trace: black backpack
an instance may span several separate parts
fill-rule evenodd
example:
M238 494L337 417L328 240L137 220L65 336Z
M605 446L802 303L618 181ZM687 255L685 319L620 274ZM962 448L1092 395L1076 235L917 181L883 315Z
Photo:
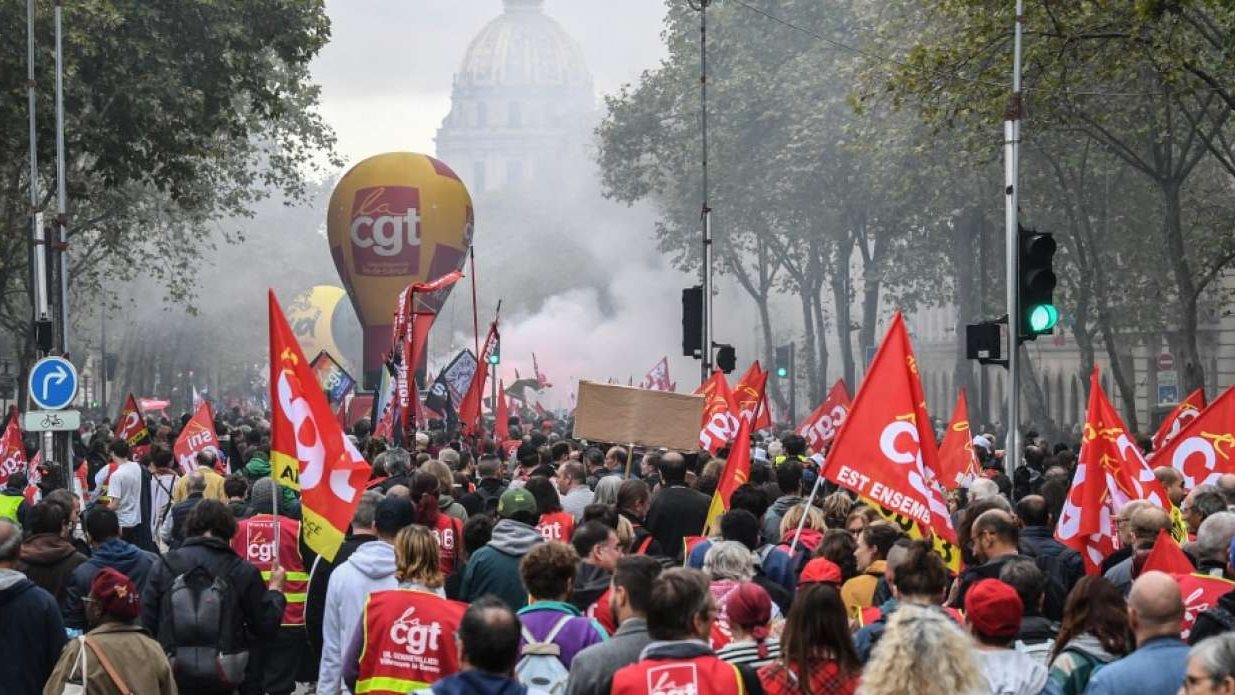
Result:
M481 513L493 517L497 517L500 498L507 490L509 486L503 485L495 492L491 492L477 484L475 492L481 502Z
M225 572L217 575L202 565L189 566L175 551L163 558L174 578L169 591L162 598L157 639L168 655L175 681L182 691L234 690L244 682L249 656L243 637L243 620L237 590ZM227 567L229 571L242 562L237 556Z

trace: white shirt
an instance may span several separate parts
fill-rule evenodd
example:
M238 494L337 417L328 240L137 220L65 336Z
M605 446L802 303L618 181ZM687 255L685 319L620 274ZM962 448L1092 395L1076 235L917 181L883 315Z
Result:
M108 496L117 500L116 512L120 527L124 529L135 527L141 522L141 496L142 478L140 465L132 461L126 461L111 474L108 481Z
M154 538L159 538L160 527L165 517L169 517L173 491L178 477L175 472L152 476L150 493L151 497L151 529Z

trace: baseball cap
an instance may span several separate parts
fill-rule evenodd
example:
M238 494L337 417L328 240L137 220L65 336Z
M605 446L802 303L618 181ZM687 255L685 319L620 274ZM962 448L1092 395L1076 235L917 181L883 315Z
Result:
M508 489L499 499L498 508L498 515L504 518L508 518L514 514L521 512L536 513L538 509L534 496L524 488Z
M375 511L374 524L377 531L383 535L393 535L401 529L414 523L415 517L414 510L409 498L405 497L388 495L379 502Z
M828 559L820 557L812 559L805 565L798 581L799 588L807 584L820 583L828 583L838 587L842 584L843 578L842 572L838 565Z
M1008 584L996 579L983 579L973 584L966 593L964 603L966 619L980 635L995 638L1010 638L1015 636L1020 628L1023 612L1023 604L1015 589Z

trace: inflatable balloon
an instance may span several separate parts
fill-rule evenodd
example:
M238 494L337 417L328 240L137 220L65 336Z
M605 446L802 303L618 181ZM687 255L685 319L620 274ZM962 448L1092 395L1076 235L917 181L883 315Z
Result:
M285 307L287 319L307 358L312 360L324 349L351 374L357 377L362 345L361 330L355 312L344 302L347 294L342 288L330 285L318 285L292 299Z
M470 195L461 180L445 163L427 155L400 152L377 155L360 162L345 174L332 193L328 214L328 240L335 265L363 328L363 380L366 388L376 388L383 356L390 346L393 317L399 293L410 283L427 281L463 267L472 240L474 216ZM450 289L418 297L416 311L438 312Z

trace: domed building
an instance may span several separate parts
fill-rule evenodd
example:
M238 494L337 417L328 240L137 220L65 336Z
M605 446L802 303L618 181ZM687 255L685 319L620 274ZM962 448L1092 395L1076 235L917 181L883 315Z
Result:
M549 173L559 164L581 160L595 117L593 86L581 48L556 21L543 12L544 0L504 0L504 12L486 25L471 42L453 84L452 107L437 134L437 156L458 171L473 194L518 185Z

